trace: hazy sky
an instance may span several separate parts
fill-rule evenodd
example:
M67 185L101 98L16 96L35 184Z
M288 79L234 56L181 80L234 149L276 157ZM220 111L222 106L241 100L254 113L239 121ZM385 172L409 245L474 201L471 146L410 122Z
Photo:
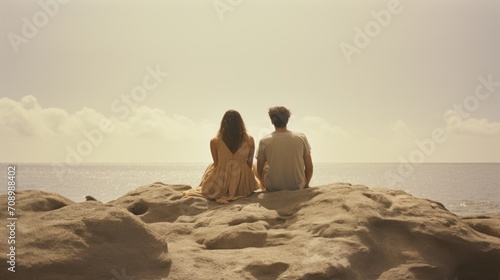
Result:
M241 113L251 134L258 140L272 129L267 113L269 106L286 105L293 111L288 129L305 132L311 144L314 162L398 162L403 160L433 162L500 162L500 1L433 0L403 1L235 0L149 0L145 1L109 0L37 1L1 0L0 5L0 162L206 162L210 161L209 140L216 134L220 120L226 110L235 109Z

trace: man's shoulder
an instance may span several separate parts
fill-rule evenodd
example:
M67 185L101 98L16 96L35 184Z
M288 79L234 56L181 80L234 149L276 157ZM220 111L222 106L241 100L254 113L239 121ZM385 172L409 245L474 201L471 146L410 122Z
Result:
M307 138L305 134L301 132L291 131L291 132L294 137L298 137L304 139L306 139Z
M272 134L270 134L263 136L260 140L260 142L267 142L271 140L272 138Z
M295 139L296 139L295 142L300 144L301 145L305 146L307 150L310 150L310 147L309 142L305 134L301 132L292 132L294 140Z
M277 135L279 139L283 139L283 140L287 138L291 139L295 138L299 138L307 141L307 138L305 134L301 132L289 131L289 133L278 135ZM260 143L268 143L273 141L276 137L275 138L276 135L272 133L264 136L260 139Z

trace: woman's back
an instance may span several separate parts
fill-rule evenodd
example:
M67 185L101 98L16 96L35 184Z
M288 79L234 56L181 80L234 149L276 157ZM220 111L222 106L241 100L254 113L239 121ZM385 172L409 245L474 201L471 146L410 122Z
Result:
M255 146L253 138L246 133L246 128L240 115L237 111L229 110L224 114L219 131L216 137L210 141L210 146L212 157L214 161L206 170L204 174L199 188L184 194L189 195L200 195L211 199L215 199L218 203L223 203L250 195L257 188L257 182L251 168Z
M250 150L249 146L248 141L244 141L236 152L233 154L227 146L222 139L217 139L217 147L218 165L226 163L232 161L236 161L241 164L247 164L247 160L249 155Z

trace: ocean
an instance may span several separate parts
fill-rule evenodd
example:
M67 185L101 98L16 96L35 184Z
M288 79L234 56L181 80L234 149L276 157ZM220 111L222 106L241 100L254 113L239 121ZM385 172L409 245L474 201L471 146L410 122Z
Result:
M350 163L346 164L334 163L316 163L311 186L320 186L338 182L344 182L354 184L362 184L372 188L388 187L403 190L417 197L425 198L441 202L449 210L461 216L500 212L500 163L480 163L472 164L468 163L452 164L421 164L413 169L396 163ZM58 193L76 202L84 201L85 195L90 195L101 201L105 202L116 199L137 187L159 181L170 184L183 184L193 186L197 186L208 163L127 164L82 164L70 167L60 164L32 164L20 163L15 165L16 169L17 191L31 189L41 190ZM0 194L7 193L7 168L8 164L2 163L0 167L4 172L0 179L1 186Z

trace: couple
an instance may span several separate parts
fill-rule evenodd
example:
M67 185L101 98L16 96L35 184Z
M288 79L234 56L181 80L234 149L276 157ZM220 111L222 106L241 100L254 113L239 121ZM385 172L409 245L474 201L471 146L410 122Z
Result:
M202 196L223 203L248 196L258 189L265 191L296 190L309 187L313 171L310 147L305 135L287 130L287 124L291 114L287 108L281 106L269 108L269 116L275 128L274 132L264 137L260 141L256 158L258 163L253 167L253 160L255 145L253 137L247 134L245 125L240 114L236 111L230 110L225 113L222 119L218 135L210 141L210 148L213 160L204 173L199 187L183 194L186 195Z

